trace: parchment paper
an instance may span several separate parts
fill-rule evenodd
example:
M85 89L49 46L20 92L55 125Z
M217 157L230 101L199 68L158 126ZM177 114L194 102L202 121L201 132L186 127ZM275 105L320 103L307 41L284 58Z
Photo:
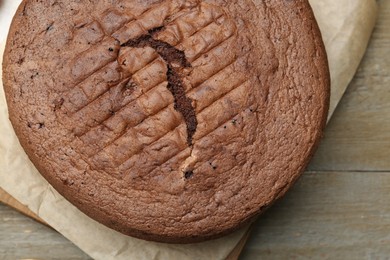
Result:
M149 242L125 236L102 225L87 217L62 197L43 179L29 160L19 143L9 122L3 89L0 81L0 187L27 206L41 218L95 259L225 259L246 232L246 228L220 239L202 243L189 245L173 245ZM366 48L376 17L376 5L375 0L310 0L320 26L328 53L332 80L332 94L329 119L332 114L354 74ZM0 46L0 52L2 55L4 46Z

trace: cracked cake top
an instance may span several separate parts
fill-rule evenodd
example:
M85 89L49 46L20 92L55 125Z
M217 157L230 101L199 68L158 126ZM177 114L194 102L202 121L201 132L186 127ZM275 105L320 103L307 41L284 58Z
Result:
M214 238L232 231L251 221L286 192L306 166L322 134L329 102L329 75L326 55L319 30L307 0L288 1L254 0L227 1L221 0L142 0L40 1L24 0L15 15L8 38L3 65L3 79L11 121L22 145L32 161L41 173L62 195L90 217L120 232L140 238L164 242L187 243Z

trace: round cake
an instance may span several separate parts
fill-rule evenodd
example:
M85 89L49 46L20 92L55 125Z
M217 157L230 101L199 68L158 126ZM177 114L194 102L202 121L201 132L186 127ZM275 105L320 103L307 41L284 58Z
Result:
M14 18L7 41L3 65L3 78L10 119L22 146L38 170L59 193L91 218L122 233L147 240L175 243L190 243L215 238L233 231L252 221L290 188L307 165L319 141L326 121L330 89L327 59L319 29L307 0L286 1L260 0L142 0L42 1L24 0Z

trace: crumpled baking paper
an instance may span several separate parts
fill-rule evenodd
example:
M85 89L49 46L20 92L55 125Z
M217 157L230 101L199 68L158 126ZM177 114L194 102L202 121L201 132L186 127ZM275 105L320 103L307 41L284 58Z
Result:
M24 204L50 225L95 259L225 259L234 248L247 231L248 227L220 239L196 244L182 245L165 244L145 241L123 235L104 226L87 217L55 191L40 175L23 151L8 119L8 114L2 86L0 79L0 187ZM332 81L330 112L329 118L333 113L347 86L354 74L366 49L368 41L376 20L376 0L310 0L321 29L328 54ZM1 46L0 53L3 54L4 46Z
M313 9L322 33L325 46L327 51L331 77L331 99L328 119L330 119L345 91L348 85L352 79L358 67L367 47L370 37L376 21L377 9L377 5L375 0L309 0Z

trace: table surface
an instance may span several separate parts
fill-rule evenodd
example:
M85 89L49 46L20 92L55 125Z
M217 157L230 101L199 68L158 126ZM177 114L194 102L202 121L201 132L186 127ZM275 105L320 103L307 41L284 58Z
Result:
M326 130L324 138L308 169L289 193L262 216L254 225L254 229L241 257L243 259L289 259L293 258L340 259L382 259L390 257L390 0L379 0L379 14L378 21L366 54L355 77L348 89ZM55 231L30 219L0 203L0 259L34 258L45 259L90 259L83 252Z

